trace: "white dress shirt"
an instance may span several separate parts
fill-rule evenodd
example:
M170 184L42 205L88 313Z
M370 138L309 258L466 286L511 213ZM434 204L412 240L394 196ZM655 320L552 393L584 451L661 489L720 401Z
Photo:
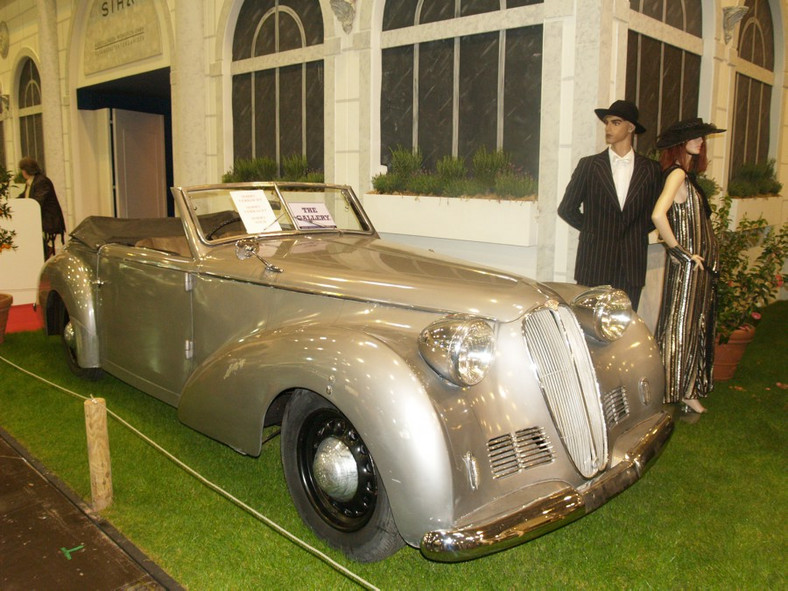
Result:
M634 168L634 152L631 148L625 156L621 157L616 154L611 147L608 149L612 173L617 195L621 209L623 210L630 182Z

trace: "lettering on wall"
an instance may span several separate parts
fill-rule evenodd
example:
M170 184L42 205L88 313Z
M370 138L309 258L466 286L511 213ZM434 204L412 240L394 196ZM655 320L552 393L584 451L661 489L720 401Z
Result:
M91 74L162 54L162 42L159 22L153 0L94 0L89 13L85 37L83 64L85 74Z

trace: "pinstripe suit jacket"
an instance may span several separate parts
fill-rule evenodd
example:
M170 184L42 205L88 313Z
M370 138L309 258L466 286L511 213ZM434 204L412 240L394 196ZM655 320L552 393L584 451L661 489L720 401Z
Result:
M634 168L623 210L620 206L616 192L607 148L599 154L582 158L575 169L558 210L559 216L580 232L574 279L580 284L591 286L607 284L622 288L616 279L623 275L625 284L632 287L642 287L645 283L647 261L648 233L654 228L651 215L662 186L662 177L659 163L635 153Z

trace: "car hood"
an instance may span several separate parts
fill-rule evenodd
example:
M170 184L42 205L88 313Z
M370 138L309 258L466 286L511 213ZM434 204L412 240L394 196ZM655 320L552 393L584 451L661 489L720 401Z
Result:
M516 319L529 309L559 296L545 286L517 275L372 237L346 235L310 236L261 240L258 255L271 264L281 268L281 272L266 270L265 265L255 257L244 260L236 258L234 244L214 247L203 262L203 272L228 278L276 286L285 289L421 309L473 315L504 321Z

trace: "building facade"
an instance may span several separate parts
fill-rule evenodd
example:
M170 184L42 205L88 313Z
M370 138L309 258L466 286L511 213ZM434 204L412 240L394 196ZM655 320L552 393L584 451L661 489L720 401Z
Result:
M555 213L578 158L603 150L605 135L593 111L623 97L638 103L647 133L637 138L640 152L652 151L658 130L679 119L697 115L730 131L709 143L710 173L722 187L741 162L775 159L779 178L788 179L788 102L786 98L786 6L779 0L33 0L0 1L0 89L2 113L2 159L12 171L21 156L36 156L58 189L69 229L87 215L168 215L167 186L217 183L239 158L270 158L282 167L289 157L302 157L328 181L352 185L362 196L398 146L420 149L428 166L446 155L469 157L479 146L507 151L515 165L538 178L538 196L524 224L536 228L524 244L509 249L501 265L543 280L572 280L577 236ZM498 263L480 242L458 240L460 254ZM479 225L497 225L495 218L476 220Z

